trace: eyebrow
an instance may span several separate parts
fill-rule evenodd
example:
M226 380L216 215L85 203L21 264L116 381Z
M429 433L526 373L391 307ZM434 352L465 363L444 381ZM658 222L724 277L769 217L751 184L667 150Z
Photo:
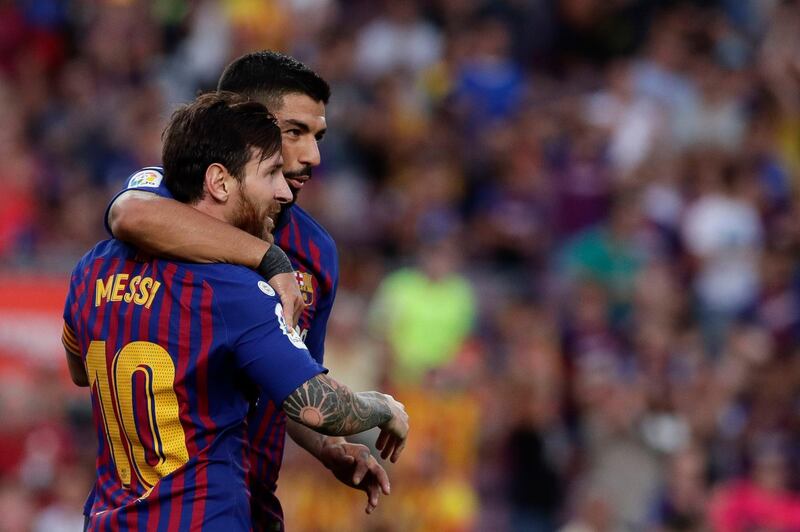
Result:
M285 121L287 122L286 123L290 124L300 129L304 132L309 132L310 130L309 126L304 122L296 119L289 119Z
M286 123L294 126L301 130L304 133L310 133L310 128L307 123L296 119L287 119ZM320 130L315 136L316 140L321 140L324 136L327 131L327 127Z

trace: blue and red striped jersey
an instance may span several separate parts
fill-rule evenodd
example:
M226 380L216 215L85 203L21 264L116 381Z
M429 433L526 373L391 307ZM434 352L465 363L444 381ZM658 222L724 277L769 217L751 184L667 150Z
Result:
M264 397L279 405L296 387L325 370L308 352L298 334L286 326L280 303L271 287L253 271L240 266L220 264L203 265L138 257L136 250L116 240L101 242L81 259L74 270L65 307L65 347L83 358L91 389L93 413L98 439L97 476L89 513L92 530L250 530L252 525L246 474L250 467L246 417L251 407L247 392L255 383Z
M275 241L288 255L296 271L296 275L307 307L300 318L299 332L311 355L318 363L323 364L325 335L337 288L339 275L336 245L329 233L304 210L296 205L283 211L276 222ZM251 466L249 481L252 497L253 522L256 530L274 527L276 523L282 523L282 510L275 494L284 448L286 425L285 415L268 397L261 397L248 418L249 436L251 447ZM163 182L163 173L161 167L147 167L129 177L125 187L112 199L106 212L106 229L111 233L108 223L108 212L113 201L120 195L129 190L147 191L168 198L173 198Z

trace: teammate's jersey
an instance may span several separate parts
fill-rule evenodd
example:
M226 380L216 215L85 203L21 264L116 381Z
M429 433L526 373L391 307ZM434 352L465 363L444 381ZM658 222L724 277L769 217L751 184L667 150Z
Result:
M244 267L224 264L204 265L138 258L136 250L116 240L102 242L82 258L74 270L65 307L64 344L68 351L82 357L89 377L94 420L98 436L97 477L90 514L90 528L104 530L250 530L251 516L246 479L249 462L245 419L250 406L245 390L254 383L263 395L279 405L296 388L325 369L312 359L297 333L285 326L280 303L272 289L255 273Z
M334 241L324 228L299 206L295 205L284 211L276 222L275 241L288 255L295 270L304 300L308 305L300 318L299 332L313 358L323 364L325 335L338 284L338 257ZM273 526L276 521L282 522L282 513L280 505L274 494L283 455L286 426L285 414L272 402L262 396L248 418L249 434L252 452L249 482L252 495L254 528L258 530ZM109 204L109 209L116 197L129 190L147 191L168 198L172 197L163 182L163 176L161 167L147 167L132 175L128 180L125 188L118 193ZM111 233L106 209L106 229Z

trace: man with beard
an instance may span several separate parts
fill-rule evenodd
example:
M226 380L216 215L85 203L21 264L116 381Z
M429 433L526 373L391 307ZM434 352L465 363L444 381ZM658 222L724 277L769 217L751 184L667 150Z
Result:
M321 225L294 202L320 162L318 143L326 132L325 106L330 96L329 86L319 75L293 58L271 51L260 51L241 56L225 68L217 89L238 93L265 104L276 117L281 130L284 173L293 195L292 202L285 204L276 221L275 241L289 256L296 281L293 288L301 287L303 300L296 308L303 310L299 320L299 332L316 362L323 363L325 334L338 283L338 258L334 241ZM115 197L107 212L107 228L115 236L155 255L164 255L195 262L224 262L256 268L263 265L274 248L229 225L222 224L175 201L161 182L161 168L144 168L129 179L128 186ZM250 478L255 530L283 530L283 513L275 494L287 429L293 440L320 460L344 484L365 491L368 497L366 512L370 512L377 506L380 493L389 494L389 482L386 473L363 445L346 442L343 438L324 437L289 419L271 401L260 401L248 420L252 447ZM280 274L268 279L285 302L292 297Z
M90 387L98 441L97 476L88 527L109 530L250 530L252 526L247 484L246 418L250 405L244 384L248 380L259 388L262 400L270 401L298 424L337 437L381 427L377 447L396 460L404 446L409 423L402 404L378 392L355 393L325 374L326 370L311 357L297 332L285 322L283 309L272 288L253 271L238 265L185 263L148 257L136 248L114 239L101 242L81 259L74 270L65 308L63 341L73 382ZM288 203L292 197L282 172L281 132L264 105L230 93L204 95L175 112L164 134L163 158L166 187L175 199L191 208L262 239L268 236L282 203Z

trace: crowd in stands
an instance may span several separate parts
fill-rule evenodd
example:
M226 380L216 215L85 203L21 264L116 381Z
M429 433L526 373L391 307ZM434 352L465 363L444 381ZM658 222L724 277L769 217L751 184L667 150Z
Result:
M104 206L133 171L159 162L161 130L172 108L213 87L225 64L242 53L265 48L284 50L318 71L332 86L321 165L299 200L336 238L341 262L341 283L328 330L326 364L355 389L389 389L408 406L412 426L408 452L390 471L393 491L373 516L363 516L363 494L348 491L297 451L289 451L279 484L290 530L722 531L800 529L800 44L800 2L779 0L2 0L0 15L0 278L33 273L64 281L77 258L102 237ZM63 355L54 337L52 364L37 361L15 371L0 369L0 530L78 530L84 497L93 481L94 440L87 394L63 380Z

